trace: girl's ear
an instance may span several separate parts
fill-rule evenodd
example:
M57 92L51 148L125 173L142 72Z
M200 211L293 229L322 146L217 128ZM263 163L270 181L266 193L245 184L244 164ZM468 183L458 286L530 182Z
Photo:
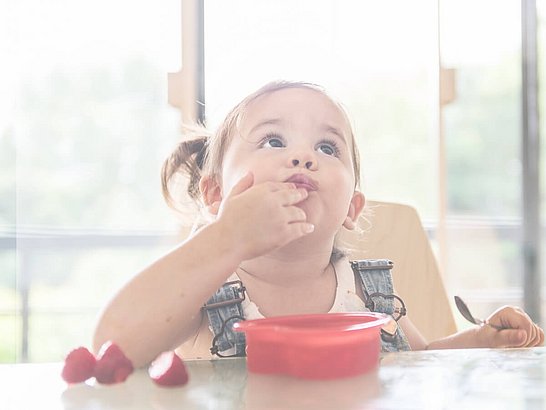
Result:
M350 230L354 230L356 226L356 222L365 204L365 197L361 192L355 191L349 207L348 213L343 225L346 229Z
M199 187L204 203L207 207L207 209L211 214L216 215L218 212L219 208L222 198L222 190L219 184L215 178L211 176L204 176L200 178Z

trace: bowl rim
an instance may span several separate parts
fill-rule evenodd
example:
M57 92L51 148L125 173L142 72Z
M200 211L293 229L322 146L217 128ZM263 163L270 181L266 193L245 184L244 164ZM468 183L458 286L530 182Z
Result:
M234 323L233 327L235 331L242 332L270 332L272 331L284 333L302 333L306 334L351 332L364 330L382 326L390 320L390 316L384 313L370 312L348 312L346 313L331 313L311 314L287 315L245 320ZM348 324L330 324L323 327L319 326L307 327L299 327L289 322L296 322L302 319L311 318L315 319L324 318L329 318L336 317L359 317L374 318L374 320L347 325Z

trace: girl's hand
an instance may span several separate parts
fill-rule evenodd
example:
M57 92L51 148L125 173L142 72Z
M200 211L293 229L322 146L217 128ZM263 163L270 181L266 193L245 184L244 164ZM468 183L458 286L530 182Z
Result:
M314 226L306 221L307 216L303 210L295 205L309 197L306 189L297 189L294 184L286 183L267 182L254 185L254 178L252 173L248 173L235 185L219 205L212 205L212 210L218 209L218 216L216 222L221 225L222 235L233 250L241 250L241 259L245 260L257 257L288 244L293 241L310 233L314 230Z
M514 347L531 347L543 345L544 341L544 331L536 324L531 319L524 311L517 307L509 306L504 306L496 311L487 318L487 322L492 325L503 328L499 330L489 325L482 325L478 331L478 336L486 347L495 347L499 348Z

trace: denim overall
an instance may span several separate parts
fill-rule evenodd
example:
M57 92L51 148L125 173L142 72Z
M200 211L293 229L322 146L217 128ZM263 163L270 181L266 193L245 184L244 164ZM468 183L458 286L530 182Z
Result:
M203 307L207 313L214 336L211 349L211 353L221 357L232 356L245 356L245 333L233 331L232 327L234 323L245 319L241 301L245 300L245 289L241 281L227 282L221 287L216 292ZM367 259L350 262L354 273L360 278L365 299L365 305L370 311L389 314L397 319L407 313L402 300L393 294L393 284L391 271L393 264L389 259ZM381 330L381 348L382 352L410 350L407 339L400 326L396 326L390 332ZM401 306L395 306L395 301L399 301ZM229 350L229 354L222 353Z

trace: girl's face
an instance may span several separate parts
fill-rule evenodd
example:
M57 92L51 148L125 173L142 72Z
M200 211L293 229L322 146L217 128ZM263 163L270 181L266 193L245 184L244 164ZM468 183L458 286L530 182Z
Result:
M225 153L220 184L224 196L249 171L253 172L255 184L267 181L282 182L293 182L309 191L308 199L298 205L306 212L309 222L314 223L316 228L330 228L336 233L349 215L354 220L364 203L362 195L354 192L355 178L352 160L351 129L343 112L325 95L315 90L304 88L286 88L263 95L250 103L241 119L238 130Z

